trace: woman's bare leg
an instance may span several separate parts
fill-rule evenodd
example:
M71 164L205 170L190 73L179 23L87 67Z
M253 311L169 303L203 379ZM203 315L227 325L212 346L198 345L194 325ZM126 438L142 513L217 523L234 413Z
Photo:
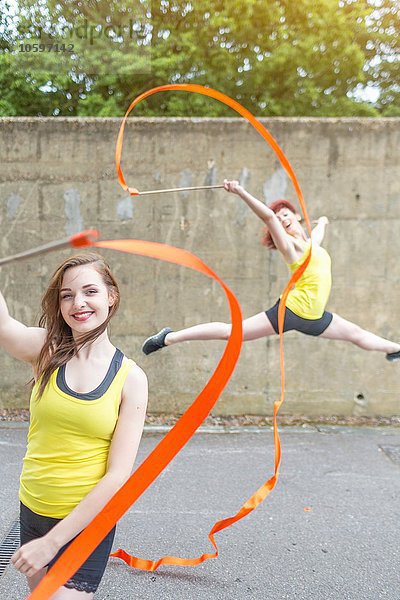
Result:
M164 341L167 346L186 341L203 340L227 340L231 331L231 325L223 322L211 322L193 326L185 329L168 333ZM243 329L243 341L249 341L276 334L265 312L262 312L242 321Z
M95 594L82 591L79 591L75 589L70 589L65 587L61 587L51 598L51 600L92 600Z
M348 341L365 350L373 350L388 353L398 352L400 349L400 344L387 340L368 331L334 313L333 318L330 324L324 332L319 336L328 339Z
M89 600L93 599L94 595L93 593L82 592L75 589L70 589L63 586L56 592L51 596L51 600ZM44 568L39 571L32 577L27 577L27 581L30 591L34 590L46 574L47 572L47 568Z

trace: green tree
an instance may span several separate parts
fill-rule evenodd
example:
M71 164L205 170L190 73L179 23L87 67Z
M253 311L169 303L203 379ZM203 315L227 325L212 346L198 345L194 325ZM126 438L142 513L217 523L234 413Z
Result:
M370 19L369 31L371 35L366 45L369 51L367 64L365 68L369 84L381 91L380 96L376 104L377 109L384 116L400 116L400 3L396 0L387 0L376 4L380 8L372 12Z
M0 83L3 91L0 103L0 114L35 115L68 115L121 116L134 97L148 88L168 83L198 83L216 88L236 99L257 115L370 116L397 114L399 107L399 79L398 42L400 11L398 0L246 0L134 0L127 1L82 0L18 0L18 14L12 20L13 26L0 27ZM232 115L231 111L219 103L197 95L168 92L162 95L152 96L135 109L135 115ZM74 52L53 52L22 53L18 51L20 42L33 44L35 40L43 43L74 44ZM356 90L362 85L381 89L380 99L375 104L357 99ZM86 25L87 36L79 35Z

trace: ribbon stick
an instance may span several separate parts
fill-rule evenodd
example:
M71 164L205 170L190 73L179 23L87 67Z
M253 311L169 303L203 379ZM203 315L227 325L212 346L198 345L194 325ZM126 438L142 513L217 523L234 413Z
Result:
M179 188L161 189L145 191L140 192L133 188L128 188L132 196L140 196L157 194L164 193L180 192L187 191L204 190L208 190L221 188L225 187L222 185L210 185L206 186L202 186L186 187Z
M99 238L99 232L96 230L86 230L64 239L52 242L27 251L22 252L11 256L0 259L0 266L38 256L57 250L66 249L64 248L73 247L77 248L90 246Z
M121 161L124 132L127 119L130 113L135 106L148 97L161 92L170 91L180 91L204 95L215 99L231 108L249 122L271 147L292 182L304 216L309 234L311 233L311 227L302 191L294 171L290 163L278 143L265 126L249 111L239 103L225 94L211 88L196 84L169 84L167 85L159 86L146 91L134 99L127 110L120 126L116 144L115 157L118 180L122 188L131 195L136 196L144 193L133 187L128 187L121 166Z

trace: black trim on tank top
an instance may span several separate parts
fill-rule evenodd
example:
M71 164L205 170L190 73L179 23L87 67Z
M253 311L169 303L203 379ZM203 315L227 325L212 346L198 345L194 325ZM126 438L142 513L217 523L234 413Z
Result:
M79 393L70 389L67 384L65 378L65 364L59 367L56 378L57 385L61 391L75 398L83 400L96 400L105 394L121 367L124 355L117 347L107 372L103 380L99 385L99 386L92 391L87 393Z

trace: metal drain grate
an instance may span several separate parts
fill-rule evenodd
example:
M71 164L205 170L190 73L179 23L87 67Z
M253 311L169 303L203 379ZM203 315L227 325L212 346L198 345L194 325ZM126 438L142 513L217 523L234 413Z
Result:
M11 557L18 548L20 544L20 526L19 519L13 523L11 528L9 532L0 545L0 576L4 575L4 572L10 561Z
M388 458L396 464L400 466L400 446L398 445L394 445L392 446L379 446L382 451L388 456Z

